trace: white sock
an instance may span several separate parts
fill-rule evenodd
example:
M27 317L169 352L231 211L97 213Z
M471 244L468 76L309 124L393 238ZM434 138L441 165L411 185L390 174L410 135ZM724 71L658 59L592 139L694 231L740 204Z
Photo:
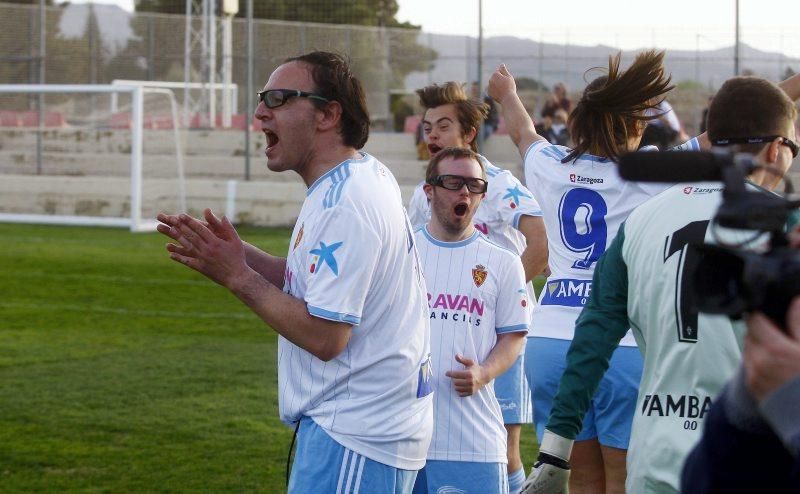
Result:
M524 467L522 467L514 473L508 475L509 494L517 494L520 492L526 478L525 474Z

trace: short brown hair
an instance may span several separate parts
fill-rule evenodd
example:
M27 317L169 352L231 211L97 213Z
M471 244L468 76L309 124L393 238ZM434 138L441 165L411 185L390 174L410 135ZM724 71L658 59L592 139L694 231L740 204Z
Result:
M646 121L660 117L659 112L649 116L645 115L646 110L656 108L663 100L663 96L675 86L670 85L671 78L665 71L663 65L664 51L649 50L638 54L630 67L625 71L620 71L621 51L614 57L609 56L607 74L597 78L587 85L569 120L570 133L576 146L563 162L572 161L593 148L599 149L603 156L615 161L626 151L629 137Z
M707 119L707 133L710 140L729 138L757 137L773 135L783 135L788 124L794 121L797 115L797 109L786 93L774 84L760 77L746 76L738 76L727 80L720 88L710 104ZM738 149L745 152L758 153L766 144L753 144L743 145ZM792 139L795 136L783 136Z
M486 173L485 166L479 155L473 150L465 148L451 147L447 147L436 153L430 160L426 170L426 182L430 183L435 177L439 175L438 168L438 164L446 158L457 159L471 159L477 162L481 170L482 179L486 179Z
M469 98L462 84L450 81L440 85L435 84L416 90L420 103L426 110L449 104L455 105L459 122L464 137L472 129L479 130L481 124L486 118L489 112L489 107L486 103ZM477 140L473 139L470 145L473 151L477 151Z
M342 110L340 132L344 144L360 150L366 142L369 136L370 119L367 107L365 93L360 82L353 74L347 60L338 54L321 51L315 51L302 55L286 59L284 63L293 62L301 62L310 65L312 77L315 87L313 92L331 101L337 101L341 106ZM328 103L318 100L310 100L320 109Z

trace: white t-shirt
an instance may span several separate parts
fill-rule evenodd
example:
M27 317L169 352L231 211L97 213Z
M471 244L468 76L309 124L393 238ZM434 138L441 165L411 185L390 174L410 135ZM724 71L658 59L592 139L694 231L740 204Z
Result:
M283 338L279 337L279 405L281 419L288 423L296 422L303 415L310 417L341 445L373 460L402 469L415 470L423 467L432 431L432 398L430 394L429 327L424 283L412 232L403 207L399 188L391 172L371 155L363 154L361 159L344 161L317 180L309 189L291 238L283 291L305 301L310 315L325 319L353 324L351 337L344 351L330 362L324 362Z
M590 295L595 264L616 235L620 225L635 207L654 195L668 188L670 184L634 182L623 181L619 176L615 162L585 153L577 161L561 162L570 152L569 148L551 144L545 140L538 140L528 148L524 160L526 183L541 206L548 238L550 275L541 292L538 305L534 310L531 336L571 340L574 334L575 321ZM699 150L699 144L695 138L676 149ZM624 346L636 346L631 331L619 343Z
M460 397L454 390L451 379L444 374L451 370L463 370L464 366L455 360L455 355L459 353L477 362L484 361L496 344L497 334L528 331L531 305L525 285L524 271L519 256L493 243L477 231L470 238L457 242L444 242L434 239L423 226L415 232L428 290L434 396L434 433L427 459L434 460L506 463L506 436L501 409L494 393L493 381L470 397Z
M542 210L531 192L509 171L492 165L485 157L480 156L487 173L488 187L487 192L476 212L473 219L474 226L493 242L519 255L523 253L527 245L525 237L518 229L520 218L525 215L537 217L542 217ZM431 217L430 205L423 188L424 180L415 189L409 204L409 216L412 226L415 230L428 223ZM536 297L532 284L528 282L527 287L530 300L535 302Z

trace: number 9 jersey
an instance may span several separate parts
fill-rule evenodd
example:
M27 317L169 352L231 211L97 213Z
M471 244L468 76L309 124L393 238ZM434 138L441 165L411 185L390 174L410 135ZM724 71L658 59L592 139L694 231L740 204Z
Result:
M548 238L550 275L540 294L539 304L534 308L532 336L568 340L573 339L575 321L591 293L593 272L597 261L616 235L620 225L636 206L667 188L669 184L655 184L623 181L619 176L616 163L608 159L586 154L581 155L578 159L561 163L571 150L563 146L553 145L546 140L538 140L529 147L524 158L526 184L541 207ZM697 139L692 139L679 148L686 150L699 150ZM625 346L636 346L632 335L629 331L619 344ZM658 151L653 146L647 151Z

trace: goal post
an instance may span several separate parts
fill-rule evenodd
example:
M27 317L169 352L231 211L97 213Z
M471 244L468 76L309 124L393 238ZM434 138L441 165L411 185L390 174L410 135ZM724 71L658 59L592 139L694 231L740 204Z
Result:
M0 222L126 227L135 232L155 230L156 223L154 210L143 215L143 146L145 123L145 95L153 93L160 98L168 97L171 114L175 155L174 174L161 169L160 174L170 173L167 185L148 180L148 187L161 188L163 197L172 193L177 201L169 209L176 212L186 211L183 160L178 127L178 109L171 91L134 85L26 84L0 85L0 173L5 173L3 195L10 196L18 192L17 200L25 196L19 189L28 187L45 199L31 200L26 205L16 204L11 196L7 199L10 203L0 202ZM130 99L130 106L126 108L124 125L115 125L108 101L117 100L119 95ZM44 172L41 168L42 136L46 136L48 167ZM69 195L103 196L94 202L108 207L93 206L79 197L64 198ZM38 111L23 111L24 103L39 98ZM36 148L38 162L35 172L30 163L31 148ZM113 145L115 154L109 157L97 151ZM75 202L77 206L66 208L60 205L58 198ZM148 198L147 205L150 209L160 207L158 201ZM87 108L79 117L74 109L79 106ZM48 98L59 103L43 105ZM125 174L130 182L125 193ZM117 194L118 199L109 199L112 193ZM53 147L60 153L53 158ZM173 161L162 156L161 162ZM125 173L127 155L129 172Z

